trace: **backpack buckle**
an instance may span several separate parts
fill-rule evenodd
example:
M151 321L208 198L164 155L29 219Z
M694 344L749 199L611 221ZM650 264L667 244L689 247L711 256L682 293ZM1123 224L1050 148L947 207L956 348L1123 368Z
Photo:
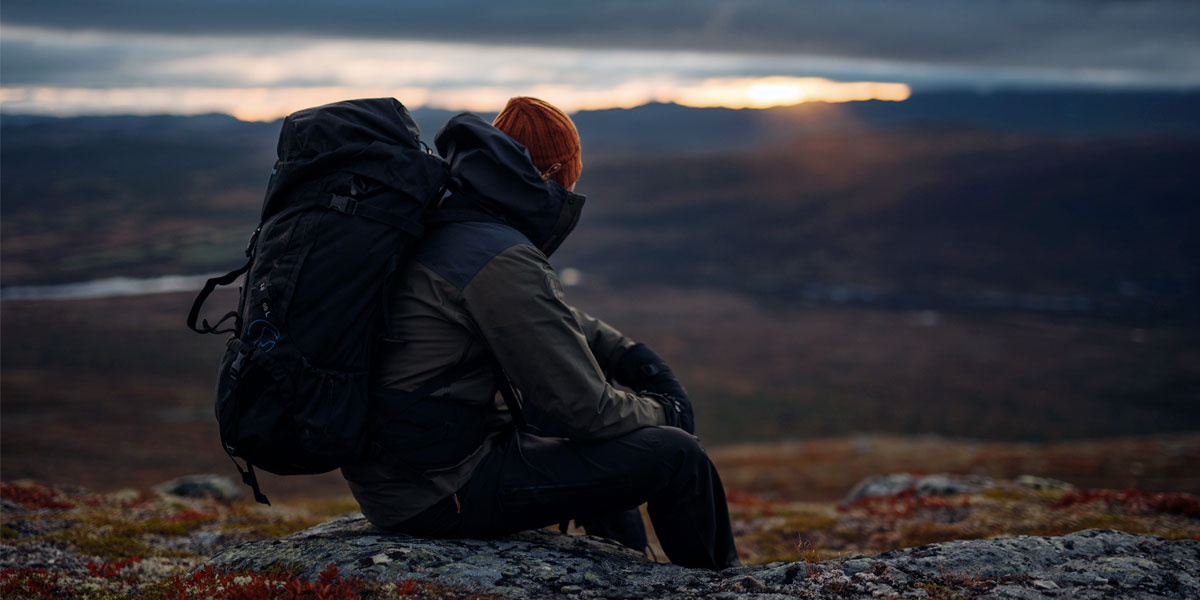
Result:
M251 256L257 240L262 229L261 223L254 231L251 236L249 240L248 244L245 250L245 254L248 258Z
M357 206L357 201L350 197L333 194L329 203L329 207L340 212L350 215L355 214Z
M253 349L248 347L245 343L235 337L231 337L227 342L227 347L237 352L237 356L230 365L229 375L232 382L237 380L245 360Z

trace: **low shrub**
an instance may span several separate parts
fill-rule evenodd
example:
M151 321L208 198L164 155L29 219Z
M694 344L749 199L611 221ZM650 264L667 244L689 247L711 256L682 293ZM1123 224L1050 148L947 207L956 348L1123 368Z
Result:
M1050 505L1055 509L1063 509L1079 504L1094 502L1102 502L1112 506L1118 506L1139 510L1193 517L1200 517L1200 498L1186 493L1149 492L1132 488L1124 490L1072 490Z

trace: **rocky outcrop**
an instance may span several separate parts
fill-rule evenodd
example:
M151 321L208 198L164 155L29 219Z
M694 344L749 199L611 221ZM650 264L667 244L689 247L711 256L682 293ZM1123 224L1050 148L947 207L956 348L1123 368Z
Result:
M186 498L211 499L223 502L230 502L240 499L243 495L243 487L226 476L211 474L195 474L176 478L154 486L153 490L161 494Z
M991 479L980 476L971 476L940 474L917 476L907 473L895 473L869 478L861 481L843 498L843 505L862 498L871 497L893 496L904 493L911 493L916 496L942 496L977 492L984 489L994 487L995 483Z
M312 580L331 563L343 574L374 581L421 580L467 592L515 598L681 598L704 597L733 598L811 597L994 598L1200 598L1200 540L1175 541L1108 530L1091 530L1055 537L1016 537L941 543L868 556L858 556L816 563L777 563L712 572L656 563L610 542L585 536L566 536L543 530L526 532L497 540L429 540L380 532L358 515L350 515L280 539L252 542L225 549L207 563L223 570L260 570L283 567Z

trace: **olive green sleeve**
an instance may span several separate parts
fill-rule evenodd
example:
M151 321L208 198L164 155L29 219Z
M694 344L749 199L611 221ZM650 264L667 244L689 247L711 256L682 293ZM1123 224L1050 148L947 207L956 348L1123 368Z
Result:
M588 338L571 308L564 302L561 282L542 253L531 246L522 244L511 247L493 258L470 282L463 291L463 300L482 337L511 381L522 393L524 400L560 423L572 439L589 440L613 438L645 426L666 424L666 416L662 407L654 400L617 389L608 384L589 346Z
M626 350L635 345L635 341L623 335L617 330L605 322L590 315L574 307L570 307L580 325L585 336L590 350L605 374L611 374L615 361Z

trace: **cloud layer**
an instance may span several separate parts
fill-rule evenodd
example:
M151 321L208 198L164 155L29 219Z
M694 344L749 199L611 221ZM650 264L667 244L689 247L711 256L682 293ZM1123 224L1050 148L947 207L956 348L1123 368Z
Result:
M771 53L996 68L1047 68L1131 71L1162 76L1183 75L1195 83L1200 76L1200 3L1175 0L829 0L608 0L601 2L454 0L342 0L336 3L305 0L111 0L101 3L78 0L8 0L2 17L6 23L55 29L195 35L274 36L434 40L457 43L658 50Z
M262 118L336 94L402 96L417 104L491 111L508 95L543 93L575 108L626 106L648 101L738 96L769 77L791 78L791 89L776 96L835 97L851 93L817 85L813 77L845 82L896 82L921 87L1022 87L1199 88L1200 77L1200 3L1165 0L907 0L738 0L551 2L344 0L335 3L305 0L112 0L102 3L59 0L6 0L0 54L4 110L69 113L91 111L190 112L241 107L242 116Z

